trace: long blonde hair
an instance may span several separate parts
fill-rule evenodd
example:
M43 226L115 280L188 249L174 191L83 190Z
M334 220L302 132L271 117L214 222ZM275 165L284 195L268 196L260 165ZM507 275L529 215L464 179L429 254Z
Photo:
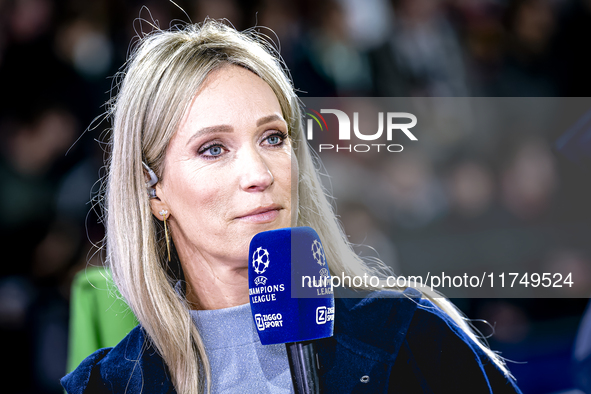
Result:
M119 92L110 104L113 125L105 193L105 209L107 264L111 270L114 282L169 368L175 388L181 394L209 392L210 368L201 338L190 316L187 300L173 288L178 278L170 274L160 222L152 215L142 165L142 160L161 178L163 173L164 153L197 91L211 72L228 64L240 65L255 73L272 88L277 97L288 126L299 168L299 198L298 225L312 227L318 232L323 242L331 272L337 275L390 274L386 265L378 263L370 267L353 252L322 187L312 154L303 135L299 102L287 73L274 49L253 30L241 33L219 22L207 20L203 23L167 31L158 29L142 38L132 53L124 71L118 74ZM434 294L424 294L450 316L508 374L501 359L478 340L460 313L449 301Z

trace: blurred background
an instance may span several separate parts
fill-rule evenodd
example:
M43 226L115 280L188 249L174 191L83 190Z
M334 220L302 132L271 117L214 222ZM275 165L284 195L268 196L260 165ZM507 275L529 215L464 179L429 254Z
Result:
M228 19L239 31L257 25L279 48L301 97L582 97L591 96L591 9L591 0L345 0L249 1L223 0L175 1L186 13L167 0L126 1L114 0L0 0L0 195L0 253L0 339L5 357L2 361L3 393L62 393L58 381L66 372L70 288L74 275L88 265L100 266L101 256L94 245L104 237L99 213L90 202L98 194L104 156L103 136L109 125L100 117L111 94L112 76L121 68L136 34L152 30L150 22L164 28L186 20L201 21L207 16ZM574 160L555 150L555 142L566 129L545 133L517 128L508 132L488 133L478 147L462 136L453 136L436 152L410 151L384 163L365 162L350 154L348 168L329 155L321 155L331 176L339 214L352 242L374 246L383 260L400 270L450 251L448 264L465 266L484 255L502 250L501 258L575 273L578 278L589 278L591 206L591 165L587 159ZM485 319L495 326L494 336L488 326L477 326L488 336L492 348L516 363L508 364L524 393L574 393L572 354L578 328L591 292L591 285L583 280L571 299L453 299L472 319ZM348 182L370 180L382 186L383 198L375 202L349 193ZM548 237L531 238L532 230L540 229L556 241L546 248ZM448 249L436 248L444 242Z

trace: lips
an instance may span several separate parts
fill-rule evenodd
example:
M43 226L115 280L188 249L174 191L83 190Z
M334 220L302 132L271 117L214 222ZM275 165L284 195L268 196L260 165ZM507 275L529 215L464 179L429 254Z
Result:
M270 222L276 219L279 214L279 210L282 209L279 205L274 204L272 205L257 208L243 215L236 218L237 219L252 222L259 223L263 223Z

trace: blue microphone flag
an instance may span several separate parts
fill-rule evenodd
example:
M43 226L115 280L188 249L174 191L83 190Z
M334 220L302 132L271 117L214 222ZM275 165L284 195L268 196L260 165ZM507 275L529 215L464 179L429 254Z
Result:
M323 247L318 235L311 227L297 227L268 231L257 234L251 241L249 255L249 296L253 318L263 345L304 341L329 337L333 335L334 300L330 284L330 275Z

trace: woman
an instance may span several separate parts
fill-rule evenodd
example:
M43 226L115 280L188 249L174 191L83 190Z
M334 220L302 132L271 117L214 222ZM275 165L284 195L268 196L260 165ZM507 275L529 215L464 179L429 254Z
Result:
M140 323L116 348L97 351L62 381L68 392L176 392L180 393L223 392L291 392L285 348L249 343L217 351L216 341L232 341L243 332L231 325L215 328L216 323L228 318L251 333L256 331L249 316L247 270L249 241L257 232L291 226L310 226L320 234L332 274L360 275L384 273L385 267L370 268L351 250L321 187L308 146L304 140L297 97L276 54L252 33L240 33L218 22L207 21L202 25L190 25L179 31L158 31L142 39L131 58L112 106L113 126L105 204L107 237L107 259L115 283ZM517 392L501 359L478 341L454 306L443 298L409 299L420 295L417 291L393 292L394 300L384 300L382 292L362 300L336 300L335 337L318 343L321 380L326 391L391 390L426 392L460 387L472 392L489 392L494 387ZM385 332L399 333L401 325L410 331L398 339L395 352ZM450 366L470 376L438 376ZM397 377L414 374L408 385ZM372 371L370 375L354 376L364 370ZM262 364L254 369L250 362ZM463 384L464 378L475 382ZM426 346L409 345L425 342Z

